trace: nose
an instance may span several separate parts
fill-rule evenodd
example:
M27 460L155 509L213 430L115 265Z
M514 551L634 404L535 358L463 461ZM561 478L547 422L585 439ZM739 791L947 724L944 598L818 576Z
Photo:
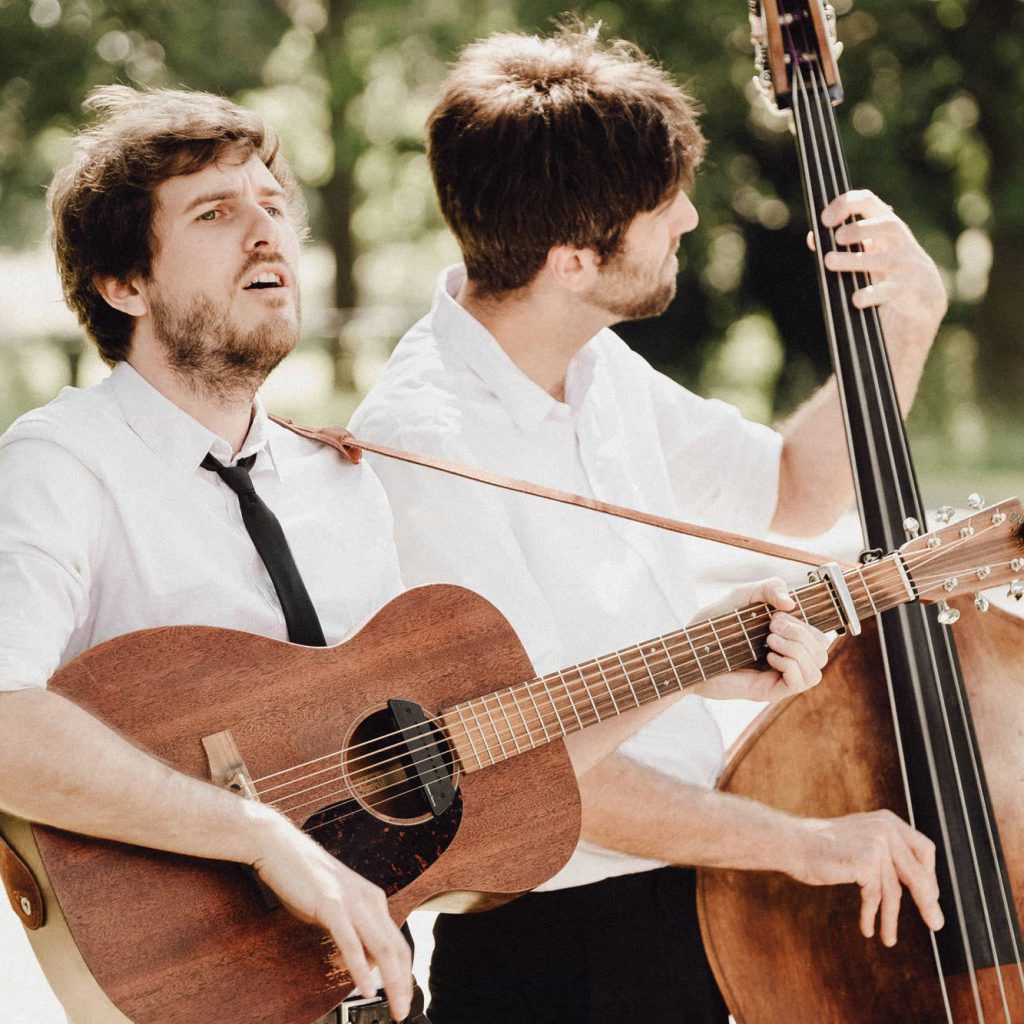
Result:
M699 215L687 192L680 190L671 210L673 227L673 234L682 235L695 229L699 222Z
M245 237L245 251L252 251L265 248L273 250L279 249L280 229L277 219L259 202L254 197L247 205L247 218Z

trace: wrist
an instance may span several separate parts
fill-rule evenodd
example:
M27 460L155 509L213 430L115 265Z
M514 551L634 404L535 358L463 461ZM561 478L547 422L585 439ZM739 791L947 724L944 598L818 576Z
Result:
M769 870L777 870L799 881L806 881L809 876L809 866L814 860L820 822L816 819L803 818L787 815L779 834L779 841L775 851L775 862L769 866Z
M241 806L236 832L237 846L230 859L256 867L294 840L295 826L285 817L275 810L255 801L240 799Z

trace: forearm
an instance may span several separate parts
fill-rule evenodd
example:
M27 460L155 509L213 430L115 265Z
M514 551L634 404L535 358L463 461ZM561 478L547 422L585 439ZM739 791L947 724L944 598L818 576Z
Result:
M784 440L780 466L779 499L771 529L781 533L796 536L811 536L828 530L853 501L854 493L845 424L840 404L837 383L834 375L780 427ZM911 342L907 340L897 348L890 349L890 358L899 406L904 417L909 412L917 392L930 345L931 338Z
M621 744L663 712L684 694L674 693L661 699L629 709L596 725L568 736L565 741L577 778L581 779L597 765L613 754Z
M602 761L581 782L583 837L599 845L633 855L683 865L709 866L753 870L777 870L792 874L800 872L803 847L803 827L801 820L744 798L681 783L619 754Z
M76 832L202 857L252 863L259 855L264 840L281 827L283 820L274 811L205 782L183 775L140 750L80 708L56 694L41 689L0 693L0 806L11 814Z

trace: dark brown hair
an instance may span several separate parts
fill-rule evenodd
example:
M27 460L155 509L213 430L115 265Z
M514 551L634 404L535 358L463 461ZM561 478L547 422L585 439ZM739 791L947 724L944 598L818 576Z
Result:
M106 86L92 90L83 108L101 113L100 121L79 133L70 162L55 175L48 194L53 223L53 245L66 300L109 365L127 358L135 319L108 305L93 283L98 276L125 280L134 275L150 277L154 253L152 222L155 209L154 190L167 178L199 172L230 150L257 154L285 191L292 214L304 222L304 210L296 181L280 152L275 134L255 114L219 96L198 92L170 90L139 91L125 86Z
M466 47L449 75L443 95L428 121L428 154L441 209L462 250L469 278L485 294L495 294L526 286L540 270L552 245L566 244L594 250L603 258L618 252L626 227L639 212L652 210L692 183L706 144L697 122L695 104L665 71L633 45L621 40L602 42L597 27L574 22L563 24L551 38L516 34L496 34Z

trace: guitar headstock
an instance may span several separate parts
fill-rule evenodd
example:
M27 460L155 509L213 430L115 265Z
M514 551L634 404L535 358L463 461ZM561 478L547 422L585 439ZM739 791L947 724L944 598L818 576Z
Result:
M779 110L790 108L792 104L793 76L798 70L810 81L824 82L833 105L842 101L842 88L836 62L843 46L837 41L835 13L831 5L823 5L821 0L749 0L749 14L752 41L755 49L755 84Z
M1013 596L1024 594L1021 583L1024 578L1024 509L1019 499L1013 498L973 512L965 518L941 527L905 543L899 550L913 586L923 601L942 601L948 598L1009 584Z

